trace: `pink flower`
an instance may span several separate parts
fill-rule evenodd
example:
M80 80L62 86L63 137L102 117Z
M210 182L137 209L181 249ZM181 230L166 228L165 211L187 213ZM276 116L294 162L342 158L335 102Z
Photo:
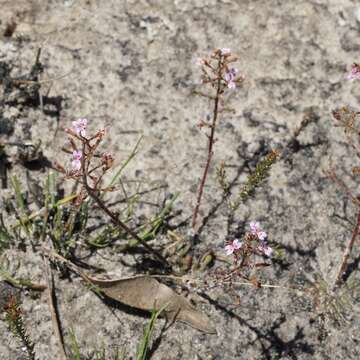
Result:
M351 81L360 79L360 65L354 63L352 66L350 74L347 77L347 79Z
M229 81L227 85L229 89L235 89L236 87L236 83L232 81Z
M260 226L259 222L253 222L255 221L251 222L250 223L250 233L255 236L260 240L263 241L267 236L266 232L263 231L260 227Z
M73 159L71 163L73 169L77 171L81 169L81 163L82 153L80 151L76 150L74 150L72 155Z
M231 49L229 48L224 48L220 49L221 54L224 56L230 55L231 53Z
M79 135L84 136L82 137L86 136L86 133L87 119L83 118L79 118L78 120L72 122L73 127L75 132Z
M242 243L237 239L236 239L230 244L225 246L226 255L228 256L234 253L234 252L242 247Z
M262 253L268 257L271 257L273 252L273 249L269 246L264 243L262 243L262 244L258 246L258 250L262 252Z
M225 81L229 82L234 80L238 72L239 71L235 68L229 68L229 70L225 73L224 77Z
M227 83L228 88L232 89L236 88L236 84L235 81L234 81L238 72L239 71L235 68L231 68L225 73L224 78L224 79Z

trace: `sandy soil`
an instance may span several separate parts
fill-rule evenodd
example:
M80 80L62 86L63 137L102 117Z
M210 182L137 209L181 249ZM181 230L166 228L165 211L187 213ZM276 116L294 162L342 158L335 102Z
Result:
M46 98L43 110L38 106L8 102L0 108L0 141L36 143L40 140L43 154L51 161L65 162L65 155L59 151L65 139L62 129L79 117L87 117L93 130L106 126L109 131L105 146L116 156L116 164L124 161L142 133L141 150L126 172L127 180L145 180L141 189L146 190L160 184L167 187L148 195L147 201L159 202L171 193L181 192L174 208L182 212L171 221L175 226L190 217L198 181L205 158L206 139L196 127L197 122L209 114L207 101L190 94L201 78L193 59L207 54L217 47L229 47L239 55L238 67L247 78L243 86L229 95L229 102L236 112L221 117L213 162L226 161L229 177L239 186L261 158L273 148L283 150L283 156L272 169L270 177L254 198L240 207L232 224L228 225L228 214L212 169L207 186L202 216L214 210L203 228L196 252L200 254L210 248L222 253L225 239L244 230L250 220L259 220L269 235L269 239L282 247L285 255L264 273L264 280L275 284L299 286L318 277L329 283L333 283L345 243L350 237L356 213L356 205L322 172L332 164L351 189L356 190L356 182L349 171L356 161L340 129L333 126L331 110L342 105L359 106L360 83L345 81L351 62L358 60L360 49L360 3L349 0L244 0L94 1L0 0L0 35L4 33L12 19L18 24L11 37L0 37L0 60L12 66L12 77L27 73L34 63L37 49L41 46L41 61L46 67L42 79L58 79L42 85L41 92ZM291 291L243 288L238 290L242 305L226 310L220 305L232 302L229 295L219 289L208 294L218 305L207 302L198 305L217 326L217 335L206 335L178 322L158 338L163 320L159 320L152 359L358 359L360 355L358 292L347 316L348 323L340 325L321 317L308 300ZM85 353L96 347L125 346L128 358L134 358L137 343L148 318L106 307L99 299L81 285L81 280L74 276L70 280L56 278L57 295L66 344L70 343L68 329L73 328ZM51 323L46 296L34 299L24 295L23 306L29 328L39 359L57 359L59 354ZM31 276L34 281L43 282L41 257L29 248L26 252L8 251L13 266L20 263L16 276ZM86 261L108 270L114 277L134 271L121 265L122 254L104 249ZM18 343L7 331L6 323L0 320L0 359L20 359L22 353ZM315 119L299 136L300 147L294 151L285 148L304 115L310 112ZM19 148L11 147L12 174L25 178L25 168L18 162ZM356 247L352 259L354 280L359 280L359 251ZM43 180L48 168L31 170L31 177ZM1 189L1 197L11 196L9 187ZM138 209L140 215L149 215L151 208ZM189 223L178 230L186 235Z

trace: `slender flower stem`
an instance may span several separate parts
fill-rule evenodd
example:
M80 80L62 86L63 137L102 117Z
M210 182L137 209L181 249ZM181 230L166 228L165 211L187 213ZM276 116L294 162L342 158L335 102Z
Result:
M341 284L343 280L343 276L347 270L348 264L347 262L352 250L354 244L357 237L359 233L360 227L360 211L357 216L357 221L355 226L353 230L352 236L343 254L342 262L338 271L336 279L335 286L337 286Z
M214 104L213 115L210 134L208 137L208 145L207 158L203 174L201 179L195 208L194 209L192 220L192 227L195 232L197 231L196 227L197 223L197 219L200 207L204 189L211 161L213 154L213 147L215 140L215 133L218 116L219 108L219 104L222 87L221 82L221 61L219 58L218 67L218 75L216 96L214 100Z
M124 223L119 219L117 215L112 212L96 194L96 191L90 187L87 181L87 169L85 169L85 156L83 156L81 160L82 160L83 177L83 184L86 190L89 195L97 204L101 209L103 211L110 217L115 224L127 232L131 236L140 243L151 253L169 270L171 270L171 267L167 260L157 251L149 245ZM83 155L85 152L85 142L83 148Z

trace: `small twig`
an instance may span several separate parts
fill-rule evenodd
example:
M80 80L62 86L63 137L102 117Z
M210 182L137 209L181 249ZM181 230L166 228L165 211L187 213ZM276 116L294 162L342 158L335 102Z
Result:
M260 283L260 288L274 288L288 290L295 291L304 292L304 290L300 288L294 287L289 287L285 286L268 284L264 283ZM250 282L232 282L233 285L246 286L254 287L254 284Z
M31 80L26 80L18 79L12 80L12 83L16 85L20 85L22 84L27 85L31 85L42 84L52 82L59 80L68 76L73 72L71 71L65 74L54 78L37 81Z
M192 93L192 94L202 96L208 98L212 100L216 100L216 97L209 94L207 94L203 92L195 90Z
M336 279L335 286L340 286L343 280L343 276L346 272L348 265L348 259L351 253L354 244L359 233L360 227L360 211L357 216L357 220L355 226L353 230L352 236L343 254L342 262L341 263Z
M77 266L70 261L65 258L54 251L51 250L43 246L41 246L41 251L48 257L56 260L56 261L60 262L65 265L73 272L78 275L82 278L87 282L91 282L90 278Z
M171 269L171 267L167 260L157 251L149 245L134 232L124 223L111 211L107 207L93 191L88 185L87 183L84 183L86 189L90 197L96 202L100 209L106 213L111 219L115 224L127 232L131 236L140 243L162 263L167 269Z
M38 291L40 292L46 290L47 286L42 284L30 283L24 282L26 283L22 283L22 287L25 288L29 289L33 291ZM21 283L21 280L20 281Z
M34 291L38 291L41 292L47 289L47 286L42 284L33 283L30 281L26 279L20 279L6 278L5 280L10 283L11 283L11 285L17 288L26 289Z
M48 285L48 302L51 314L53 329L58 340L58 344L61 352L62 359L66 360L67 358L64 341L61 329L58 313L56 309L54 301L55 293L54 283L53 276L48 260L43 253L43 259L45 274Z

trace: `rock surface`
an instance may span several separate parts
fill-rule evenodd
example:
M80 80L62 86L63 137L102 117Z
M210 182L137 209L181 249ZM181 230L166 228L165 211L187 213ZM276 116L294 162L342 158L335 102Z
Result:
M43 111L37 103L0 102L1 141L37 144L41 140L43 156L51 161L66 162L66 156L59 151L66 138L62 130L78 117L88 117L92 131L105 126L109 134L105 145L116 157L118 166L128 155L142 133L141 150L127 170L127 179L145 180L143 189L166 184L166 194L180 192L175 208L182 211L173 224L179 224L190 216L201 171L206 155L206 138L195 125L211 113L208 102L191 94L200 78L199 68L194 65L195 58L208 54L215 48L229 47L240 57L237 66L247 78L242 87L229 93L228 100L236 114L223 114L219 123L213 161L201 214L205 216L212 211L202 231L197 251L204 252L210 248L222 254L225 239L247 230L249 220L260 221L271 241L283 248L285 256L264 273L264 281L289 287L319 278L332 286L344 247L351 234L357 211L351 200L323 172L332 165L353 192L358 188L350 169L358 162L341 129L333 126L331 110L348 104L359 110L360 82L347 82L346 76L352 62L360 61L360 37L359 4L350 0L272 0L169 0L45 1L0 0L0 34L4 34L13 20L17 25L12 35L0 37L0 62L11 64L13 77L28 73L34 63L37 50L41 47L41 61L45 68L42 78ZM199 306L217 326L217 336L205 335L182 324L175 324L160 337L160 320L154 335L153 359L356 359L360 358L359 329L359 291L353 301L353 309L347 313L347 323L336 326L314 307L308 298L284 289L256 289L241 288L237 290L241 301L239 306L222 306L234 300L221 288L208 294L218 305L207 302ZM126 349L127 357L133 358L147 318L107 307L74 277L72 281L56 279L57 295L66 344L70 344L69 329L73 328L84 354L96 347L110 349L116 346ZM282 150L283 156L271 170L271 176L252 198L238 209L234 223L227 226L228 213L215 178L215 165L224 159L235 192L260 159L274 148ZM39 359L57 359L58 353L46 297L37 299L24 298L23 309ZM11 250L7 255L21 264L16 274L25 277L41 282L43 273L40 254ZM117 275L123 275L122 255L105 250L88 261ZM0 321L0 352L2 360L21 357L19 343L8 335L5 322ZM286 147L303 118L310 113L316 119L301 132L296 152ZM359 280L359 244L352 254L353 276ZM10 171L25 180L25 169L17 163ZM37 169L31 174L43 182L45 171ZM15 146L9 155L13 159L19 157ZM11 189L1 189L2 196L9 195Z

